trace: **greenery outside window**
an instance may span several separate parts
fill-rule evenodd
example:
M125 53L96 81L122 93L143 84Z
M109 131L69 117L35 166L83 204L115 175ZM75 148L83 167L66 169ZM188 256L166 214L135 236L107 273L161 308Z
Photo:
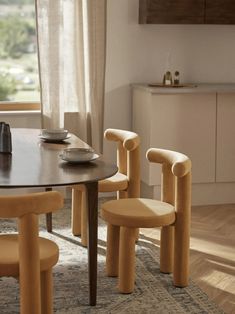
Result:
M40 95L38 67L37 48L36 23L35 12L35 0L0 0L0 111L19 110L40 110Z

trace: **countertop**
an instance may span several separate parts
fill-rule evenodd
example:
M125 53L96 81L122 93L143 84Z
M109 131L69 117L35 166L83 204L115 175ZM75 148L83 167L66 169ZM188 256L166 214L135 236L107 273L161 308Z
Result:
M133 89L141 89L146 91L147 92L155 94L167 94L194 93L235 93L235 83L192 83L188 84L189 83L185 84L190 86L182 87L156 87L150 86L147 84L132 84Z

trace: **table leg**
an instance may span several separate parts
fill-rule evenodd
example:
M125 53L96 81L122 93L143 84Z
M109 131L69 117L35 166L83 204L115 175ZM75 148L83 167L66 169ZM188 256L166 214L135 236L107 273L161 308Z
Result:
M88 262L89 284L89 302L92 306L96 305L97 283L97 249L98 227L98 182L92 182L90 183L86 183L87 194L88 224L87 229L88 227Z
M88 243L88 263L89 285L89 301L90 305L96 305L96 301L97 279L97 249L98 227L98 182L92 182L86 183L87 195L87 207L88 213L87 217Z
M50 232L51 234L52 230L52 213L46 213L46 220L47 232ZM45 191L52 191L52 189L50 186L49 188L45 188Z

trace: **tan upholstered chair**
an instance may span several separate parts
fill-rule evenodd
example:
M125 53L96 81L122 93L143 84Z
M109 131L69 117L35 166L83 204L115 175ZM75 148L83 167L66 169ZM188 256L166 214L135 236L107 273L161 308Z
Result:
M0 196L0 218L18 218L18 222L19 234L0 234L0 276L8 276L19 277L20 289L20 314L49 314L53 313L52 290L52 267L57 263L59 254L58 246L53 242L47 239L38 236L38 215L43 213L52 212L63 207L63 199L59 192L53 192L35 193L18 196Z
M119 282L118 287L120 292L125 293L130 293L134 290L135 264L135 228L146 228L161 227L160 260L160 270L164 273L169 273L173 271L173 278L175 286L183 287L188 285L189 267L189 248L190 226L191 200L191 162L187 156L177 152L154 148L147 151L147 159L151 162L162 164L162 170L161 201L156 200L139 198L108 201L102 205L101 216L108 224L106 266L108 276L119 276Z
M128 131L116 129L107 129L104 134L104 138L110 141L117 142L117 165L119 170L117 174L105 180L99 182L98 188L100 192L117 192L117 198L134 197L139 197L140 193L140 153L139 149L140 139L136 133ZM81 235L82 244L87 247L87 218L86 189L84 185L80 185L72 189L72 233L75 235Z

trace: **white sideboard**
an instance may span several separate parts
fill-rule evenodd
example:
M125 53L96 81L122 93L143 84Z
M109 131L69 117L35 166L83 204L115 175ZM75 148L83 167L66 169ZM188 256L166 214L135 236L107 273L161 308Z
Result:
M190 88L155 88L143 84L133 85L133 130L141 136L141 174L143 193L154 196L159 196L160 174L160 168L153 164L148 163L145 156L147 149L151 147L157 147L179 151L189 156L192 161L193 204L218 204L235 202L235 88L235 84L201 84L196 87Z

